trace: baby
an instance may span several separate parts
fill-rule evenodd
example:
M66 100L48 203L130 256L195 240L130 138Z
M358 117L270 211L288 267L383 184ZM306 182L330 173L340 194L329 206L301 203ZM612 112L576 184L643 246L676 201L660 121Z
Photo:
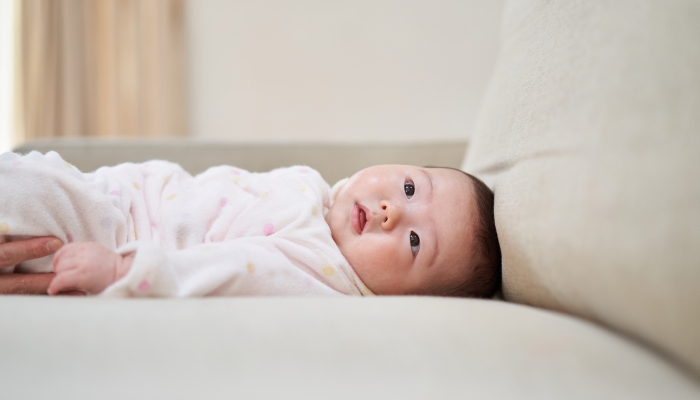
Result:
M36 236L55 236L68 243L52 257L25 262L14 268L18 272L56 272L48 294L73 289L105 296L135 297L150 296L170 297L232 295L385 295L416 294L474 297L490 297L500 284L500 253L493 216L493 194L480 180L459 170L383 164L365 169L330 187L315 170L299 166L277 169L267 173L252 173L230 166L213 167L194 178L177 165L162 161L104 167L92 173L82 173L52 152L43 155L34 151L24 156L12 153L0 154L0 243Z

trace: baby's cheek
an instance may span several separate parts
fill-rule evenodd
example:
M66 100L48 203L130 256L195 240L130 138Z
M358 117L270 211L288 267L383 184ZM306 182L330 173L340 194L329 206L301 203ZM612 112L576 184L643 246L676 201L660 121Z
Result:
M366 245L367 255L373 265L384 266L385 271L389 266L393 267L396 263L399 256L398 246L389 238L384 238L379 240L372 240Z
M388 281L394 280L400 272L400 252L395 243L387 238L373 237L368 236L363 237L347 250L348 254L344 254L359 277L372 290L376 287L383 286Z

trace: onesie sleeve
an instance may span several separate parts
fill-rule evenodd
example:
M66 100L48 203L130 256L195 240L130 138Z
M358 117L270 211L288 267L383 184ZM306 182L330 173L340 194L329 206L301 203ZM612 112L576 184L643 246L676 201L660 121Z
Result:
M339 279L347 279L340 273L335 273L337 267L331 264L324 265L310 249L281 239L252 237L246 237L224 242L202 244L175 251L166 251L153 242L134 241L117 250L122 255L135 253L134 261L127 275L107 288L101 295L107 297L192 297L215 296L257 295L334 295L351 294L336 290L347 286L345 282L333 282Z

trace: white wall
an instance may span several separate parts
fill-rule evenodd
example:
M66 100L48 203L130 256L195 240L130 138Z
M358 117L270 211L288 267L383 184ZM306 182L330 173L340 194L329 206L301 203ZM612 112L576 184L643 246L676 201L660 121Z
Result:
M197 138L249 141L291 140L296 141L412 141L466 139L472 130L477 110L496 58L503 0L439 0L425 1L353 0L337 1L315 0L187 0L191 116L190 131Z
M0 153L11 150L12 143L12 134L13 92L14 88L13 84L14 50L14 24L13 24L15 0L0 0Z

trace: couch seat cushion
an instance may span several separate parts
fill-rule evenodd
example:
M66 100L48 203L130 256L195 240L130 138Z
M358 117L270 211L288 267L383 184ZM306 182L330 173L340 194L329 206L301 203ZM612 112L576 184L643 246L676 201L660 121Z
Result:
M529 307L497 301L416 297L331 298L247 298L136 300L88 298L31 298L14 296L0 300L0 342L5 345L0 360L2 398L45 398L64 397L94 399L153 398L173 399L200 398L406 399L525 398L541 399L698 398L700 391L693 381L674 366L640 346L582 320Z

